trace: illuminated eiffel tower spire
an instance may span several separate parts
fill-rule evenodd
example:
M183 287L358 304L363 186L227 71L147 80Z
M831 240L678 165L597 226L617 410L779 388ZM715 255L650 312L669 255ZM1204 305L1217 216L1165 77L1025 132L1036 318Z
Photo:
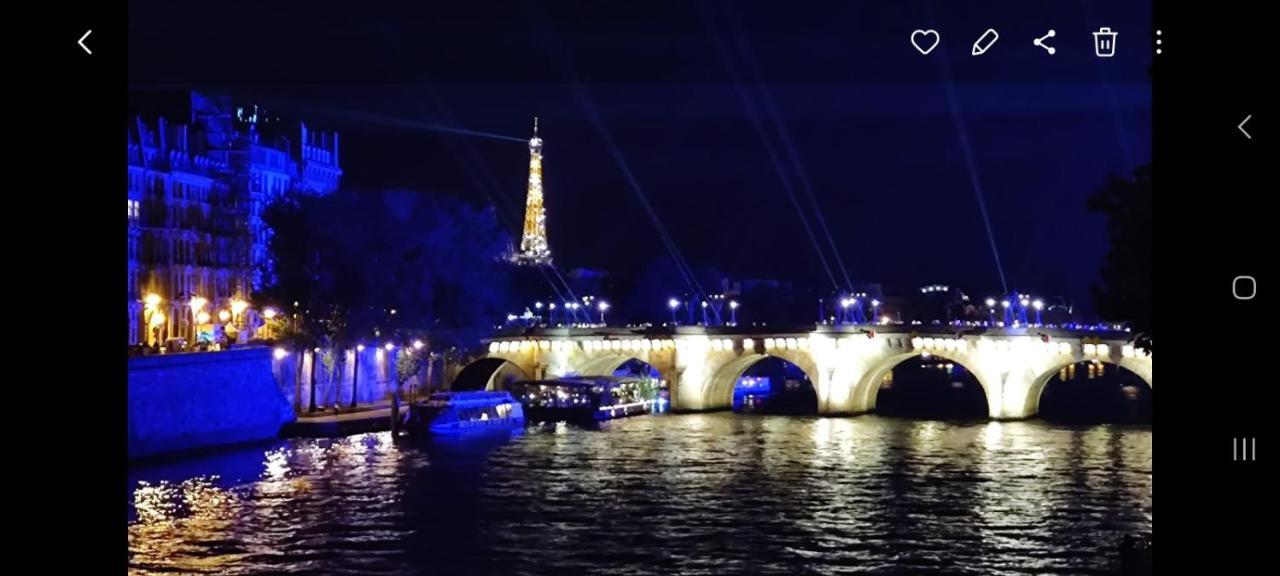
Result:
M542 141L537 134L538 122L535 116L533 137L529 141L530 160L525 213L520 250L516 257L517 262L523 264L540 264L551 263L551 254L546 234L546 214L543 199L542 168Z

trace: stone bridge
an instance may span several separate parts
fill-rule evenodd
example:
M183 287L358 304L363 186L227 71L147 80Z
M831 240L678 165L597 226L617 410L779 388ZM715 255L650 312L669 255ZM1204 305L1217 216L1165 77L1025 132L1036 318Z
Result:
M770 356L789 361L803 370L816 388L819 414L856 414L874 411L878 389L885 375L901 362L916 356L931 355L959 364L973 374L984 390L991 419L1022 419L1037 415L1044 385L1064 367L1083 361L1101 361L1132 371L1150 387L1152 380L1152 355L1135 349L1125 332L1080 332L1037 328L991 329L945 326L885 326L817 326L810 330L767 332L756 329L685 327L670 329L589 329L545 328L498 336L488 341L488 357L464 369L488 373L487 388L502 387L502 380L521 377L537 379L569 375L609 375L633 358L653 366L669 384L673 411L699 411L731 408L735 383L750 366Z

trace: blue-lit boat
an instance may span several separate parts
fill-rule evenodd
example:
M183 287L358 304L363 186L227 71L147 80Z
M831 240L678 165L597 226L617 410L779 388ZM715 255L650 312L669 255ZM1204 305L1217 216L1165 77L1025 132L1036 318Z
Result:
M509 388L515 397L522 405L529 421L553 422L558 421L581 422L601 421L662 411L664 404L655 383L645 378L609 376L582 376L532 381L522 381L511 384Z
M432 394L426 401L410 404L405 430L412 434L448 435L519 429L523 428L525 421L523 408L508 391L469 391L465 392L443 392Z

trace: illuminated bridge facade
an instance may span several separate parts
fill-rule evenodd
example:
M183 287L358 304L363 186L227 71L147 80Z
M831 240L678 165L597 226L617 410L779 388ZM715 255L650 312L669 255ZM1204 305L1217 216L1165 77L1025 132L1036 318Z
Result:
M671 329L531 329L518 334L500 335L489 341L484 370L491 372L487 388L502 387L499 374L541 378L570 375L610 375L633 359L653 366L670 385L672 409L686 411L730 409L736 382L751 366L768 357L781 358L800 367L814 384L820 414L858 414L875 410L877 392L886 374L905 360L922 355L938 357L963 366L974 375L986 394L990 418L1003 420L1028 418L1037 415L1041 394L1047 382L1064 367L1080 362L1096 361L1117 365L1134 373L1150 387L1152 380L1152 355L1134 347L1124 332L1077 332L1042 329L959 331L951 327L891 326L819 326L807 331L747 332L743 329L687 327Z

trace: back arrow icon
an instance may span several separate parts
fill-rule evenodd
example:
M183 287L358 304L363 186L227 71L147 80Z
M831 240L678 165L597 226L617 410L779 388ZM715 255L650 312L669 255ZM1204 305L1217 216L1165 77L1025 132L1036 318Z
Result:
M86 31L82 37L78 40L77 44L88 54L92 54L91 50L83 43L89 36L92 32L91 28L90 30Z
M1245 130L1244 125L1251 119L1252 115L1247 115L1246 117L1237 127L1246 137L1248 139L1252 139L1251 135Z

